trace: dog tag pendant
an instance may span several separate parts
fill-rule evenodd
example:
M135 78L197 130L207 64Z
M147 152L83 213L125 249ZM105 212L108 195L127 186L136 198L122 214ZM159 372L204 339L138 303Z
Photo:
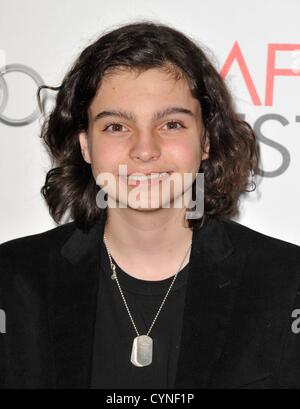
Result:
M134 339L132 348L131 359L132 364L133 364L138 367L141 367L149 365L152 363L153 341L152 338L146 335L142 335L135 338Z

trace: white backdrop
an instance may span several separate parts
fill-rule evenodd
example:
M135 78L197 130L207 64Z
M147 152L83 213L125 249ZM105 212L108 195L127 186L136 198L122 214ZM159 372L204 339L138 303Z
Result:
M265 234L300 245L300 219L298 215L300 192L299 176L300 172L300 32L299 26L300 0L253 0L247 2L236 0L185 1L169 0L112 0L108 1L84 0L0 0L0 67L13 64L22 64L38 73L47 85L57 86L79 52L105 30L140 19L151 19L157 22L169 24L191 36L197 41L209 48L215 65L225 76L227 82L235 97L237 109L258 132L262 157L261 168L264 172L256 191L242 197L239 222ZM56 226L50 217L46 206L39 192L50 164L39 137L41 122L40 118L26 125L16 126L0 122L0 243L18 237L45 231ZM29 75L13 70L3 75L0 84L0 118L23 119L36 109L36 85ZM4 102L5 88L8 98Z

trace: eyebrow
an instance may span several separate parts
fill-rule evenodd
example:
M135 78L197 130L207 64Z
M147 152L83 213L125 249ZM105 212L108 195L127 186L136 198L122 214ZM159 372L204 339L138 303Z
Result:
M168 107L160 111L155 112L151 119L154 121L159 120L171 114L181 113L186 114L192 117L195 117L195 114L190 110L182 107L178 107L174 106L175 107ZM110 110L108 111L103 111L97 114L94 118L94 122L100 119L111 116L120 117L131 121L136 122L136 118L133 113L122 110Z

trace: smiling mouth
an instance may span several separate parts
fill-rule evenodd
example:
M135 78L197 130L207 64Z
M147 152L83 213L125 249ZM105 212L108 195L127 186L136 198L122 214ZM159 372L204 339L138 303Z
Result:
M128 176L124 175L120 175L121 178L129 184L127 185L136 185L134 186L141 184L153 184L158 183L163 180L167 179L173 172L169 171L171 172L152 173L148 175L130 175Z

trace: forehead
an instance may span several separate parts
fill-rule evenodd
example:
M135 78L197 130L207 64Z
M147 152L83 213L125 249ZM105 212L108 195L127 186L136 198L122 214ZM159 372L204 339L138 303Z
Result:
M199 104L197 100L191 94L189 83L185 77L177 71L168 70L161 68L152 68L139 72L127 69L118 69L104 75L101 82L95 97L91 105L91 109L109 105L128 105L134 103L138 106L140 103L147 104L174 103L176 101L189 106L189 108L196 109Z

